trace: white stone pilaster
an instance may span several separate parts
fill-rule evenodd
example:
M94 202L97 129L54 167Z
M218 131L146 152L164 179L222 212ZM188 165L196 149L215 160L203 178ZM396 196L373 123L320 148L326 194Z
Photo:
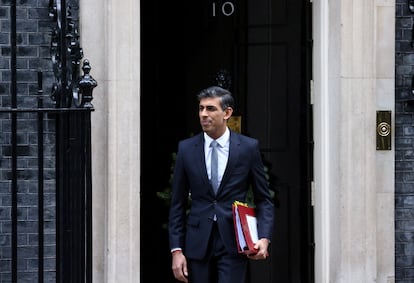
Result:
M377 239L376 243L377 257L377 282L393 283L395 279L395 193L395 145L394 141L395 131L392 130L393 151L376 152L376 213L377 217L376 221ZM377 0L375 10L375 20L376 28L375 32L376 62L376 78L375 83L376 105L378 110L392 110L392 129L395 129L395 38L395 0Z
M111 0L109 5L107 22L108 26L108 62L107 66L108 76L108 157L109 175L108 182L109 186L108 203L109 216L108 221L108 283L130 283L139 281L140 255L139 245L140 241L140 219L139 215L140 201L139 191L140 187L140 157L139 153L140 143L140 103L140 46L139 42L140 34L140 2L135 0Z
M93 91L93 103L95 110L91 115L92 125L92 186L93 210L92 208L93 219L92 223L93 229L93 282L106 282L106 262L108 238L108 227L107 223L108 215L108 208L107 204L108 198L108 118L107 114L108 110L108 86L106 65L107 47L106 13L107 1L97 0L89 0L87 1L80 1L80 25L81 43L84 53L84 58L89 59L91 66L91 74L99 84Z
M140 46L140 2L133 0L90 0L81 2L82 44L85 56L91 60L92 74L99 84L94 93L94 104L96 109L92 116L93 191L94 273L94 282L122 283L139 282L140 274L140 174Z
M394 112L394 22L395 18L394 1L340 1L314 0L314 47L315 125L315 234L316 246L315 269L316 282L326 283L331 282L394 282L394 148L390 151L376 151L376 110L390 110Z

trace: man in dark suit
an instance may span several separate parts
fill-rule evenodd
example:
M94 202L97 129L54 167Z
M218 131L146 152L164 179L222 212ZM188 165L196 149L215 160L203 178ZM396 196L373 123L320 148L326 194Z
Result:
M245 283L246 271L248 259L260 260L269 257L268 248L273 228L273 203L266 178L257 140L234 132L228 128L227 123L233 112L234 100L230 92L217 86L213 86L203 90L198 94L199 106L199 117L203 132L179 143L173 178L172 193L169 221L169 238L172 257L172 268L175 278L183 282L200 283ZM256 254L247 256L239 253L235 236L232 214L232 203L237 200L245 202L249 185L252 185L256 212L258 236L259 240L255 244ZM188 198L191 197L191 205L187 213ZM216 145L215 149L211 146L212 141ZM215 159L219 160L214 164L210 162Z

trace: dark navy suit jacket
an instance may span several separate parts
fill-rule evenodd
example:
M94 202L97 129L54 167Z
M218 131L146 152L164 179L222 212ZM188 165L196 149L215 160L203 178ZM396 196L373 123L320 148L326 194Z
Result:
M230 136L229 155L227 165L216 196L209 181L205 163L204 142L203 132L179 143L177 157L173 176L172 195L169 220L169 234L170 248L182 248L186 256L191 259L202 259L206 256L208 244L213 225L213 216L217 216L218 230L225 245L231 254L238 254L232 215L232 203L236 200L245 202L250 180L255 200L259 239L267 237L270 241L273 228L274 216L273 203L266 178L257 140L231 131ZM187 197L191 193L191 209L187 215Z

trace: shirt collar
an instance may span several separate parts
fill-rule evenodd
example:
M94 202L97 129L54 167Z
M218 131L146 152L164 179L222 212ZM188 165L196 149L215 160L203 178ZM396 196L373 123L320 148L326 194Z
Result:
M224 134L217 139L216 140L218 144L222 147L225 147L228 141L230 136L230 132L227 126ZM204 137L206 145L210 145L213 140L213 139L204 132Z

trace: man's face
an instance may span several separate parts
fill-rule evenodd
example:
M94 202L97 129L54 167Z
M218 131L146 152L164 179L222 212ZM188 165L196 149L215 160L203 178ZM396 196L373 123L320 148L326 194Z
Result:
M200 123L203 130L205 132L212 138L215 139L221 136L225 132L227 124L227 121L230 117L233 111L231 107L229 107L226 109L222 109L220 105L220 98L206 98L199 101L199 111Z

